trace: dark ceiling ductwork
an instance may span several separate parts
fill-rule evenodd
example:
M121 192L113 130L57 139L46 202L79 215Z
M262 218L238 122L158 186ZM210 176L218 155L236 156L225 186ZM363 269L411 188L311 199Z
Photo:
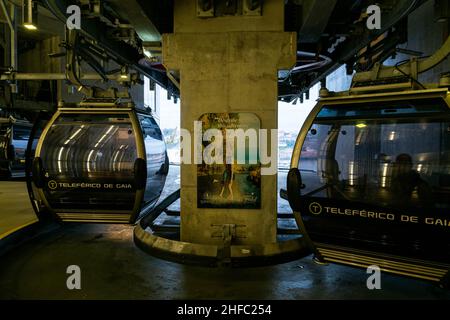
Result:
M400 42L406 38L400 29L405 30L404 26L407 16L427 0L387 0L377 1L381 9L382 28L378 30L369 30L366 26L366 9L372 2L368 0L288 0L285 5L285 17L286 31L298 31L298 50L302 52L294 69L283 73L279 81L279 100L292 101L300 97L313 86L325 78L343 64L347 65L348 73L368 67L390 56ZM160 54L161 34L173 32L173 19L174 1L148 0L133 0L127 1L113 0L103 1L95 4L88 1L64 0L43 0L42 3L64 24L68 16L66 9L69 5L76 4L81 5L82 11L80 36L90 48L97 48L108 59L148 77L169 91L169 95L179 96L178 79L171 80L166 71L152 50L156 50L156 55ZM92 65L104 76L109 71L100 69L90 55L85 54L84 60ZM386 34L382 45L372 46L375 40ZM143 53L151 53L150 59Z
M130 22L138 35L143 42L160 42L162 33L169 33L173 32L173 1L137 0L124 1L118 0L110 0L110 6L114 8L116 12L120 12L121 16L126 20Z
M322 54L330 59L331 63L307 72L291 72L289 76L279 83L279 99L290 102L300 97L312 87L337 69L343 64L347 64L349 73L354 70L358 54L363 48L370 47L371 42L399 25L402 25L407 16L428 0L419 0L379 1L378 4L381 8L382 27L378 30L369 30L366 26L365 11L368 5L373 4L368 1L349 1L345 0L339 1L319 1L297 0L288 2L287 6L292 12L286 12L286 19L297 19L297 21L286 21L286 25L292 30L295 25L299 33L298 44L299 50L315 54L319 58ZM389 54L377 52L378 60L371 60L371 64L389 56ZM314 15L314 21L309 14L312 10L322 10L323 15ZM398 37L395 32L390 32L396 37L397 41L401 41L402 37ZM385 47L391 50L398 42ZM326 28L322 27L326 20Z
M114 2L105 2L102 8L101 17L81 17L81 28L78 33L87 41L101 49L109 58L121 65L127 66L148 77L169 91L169 94L179 96L179 91L167 77L165 72L160 69L152 67L152 64L145 62L145 56L143 52L142 39L137 36L133 36L135 30L127 28L130 36L128 39L124 39L117 28L111 28L111 24L117 23L117 19L121 18L114 9ZM51 12L60 20L65 23L68 16L66 13L66 8L71 5L78 4L78 1L64 0L44 0L44 3ZM136 12L143 17L138 24L141 31L145 28L141 25L146 21L144 11L139 11L139 5L134 0L132 6ZM148 37L158 37L158 31L155 26L149 33ZM129 1L121 5L129 6Z
M298 32L298 44L307 43L317 43L320 39L324 32L327 26L330 17L336 5L337 0L316 0L312 1L304 1L302 7L302 25ZM316 14L320 11L320 15Z

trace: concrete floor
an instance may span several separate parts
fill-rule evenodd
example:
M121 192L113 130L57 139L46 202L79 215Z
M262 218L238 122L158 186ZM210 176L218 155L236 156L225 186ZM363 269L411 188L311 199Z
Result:
M73 224L50 232L38 239L31 241L5 256L0 260L0 299L195 299L390 299L450 299L450 291L445 291L429 283L383 274L381 280L382 290L371 291L366 288L367 275L364 270L335 265L321 266L315 265L309 257L288 263L267 267L233 269L196 267L177 264L151 257L135 247L132 238L132 227L120 225L77 225ZM81 290L67 290L66 285L66 268L70 265L78 265L81 269Z
M20 227L30 224L37 221L36 216L31 206L27 191L26 184L23 180L0 181L0 239L1 239Z
M266 267L234 269L185 266L151 257L135 247L132 238L133 226L123 225L70 224L52 230L30 241L4 256L0 260L0 299L268 299L450 299L450 291L445 291L430 283L386 274L382 274L382 290L372 291L366 288L367 275L364 270L335 265L321 266L315 265L309 257L288 263ZM9 225L17 225L23 221L28 221L34 217L23 182L10 182L0 182L0 225L5 228ZM78 265L81 269L81 290L67 290L66 285L66 270L69 265ZM177 189L179 178L179 167L172 167L164 195L168 194ZM288 212L289 208L286 201L282 200L279 206L279 212ZM279 184L284 187L284 180L280 173ZM179 204L175 203L171 208L176 209Z

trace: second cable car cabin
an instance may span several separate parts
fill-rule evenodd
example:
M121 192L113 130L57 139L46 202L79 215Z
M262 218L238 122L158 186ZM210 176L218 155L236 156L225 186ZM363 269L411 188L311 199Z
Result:
M436 281L448 277L450 263L450 96L447 89L434 89L397 92L334 96L320 99L303 126L295 146L288 178L288 196L292 209L301 215L299 223L307 233L319 259L325 261L363 267L376 265L385 271Z
M38 194L35 198L40 199L44 207L63 221L85 222L132 223L155 205L163 189L168 171L168 161L165 145L161 131L151 114L139 111L130 104L122 104L111 101L88 100L78 105L64 105L60 107L44 129L38 143L32 166L32 177Z
M0 178L8 178L25 177L25 164L26 160L25 153L32 126L32 124L26 120L20 120L10 116L7 118L0 118Z

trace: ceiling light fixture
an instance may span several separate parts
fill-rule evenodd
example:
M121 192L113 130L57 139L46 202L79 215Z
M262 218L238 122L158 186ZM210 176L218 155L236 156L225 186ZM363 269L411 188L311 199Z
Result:
M26 29L31 30L33 31L39 29L37 28L38 14L38 10L36 1L30 0L22 0L22 24Z

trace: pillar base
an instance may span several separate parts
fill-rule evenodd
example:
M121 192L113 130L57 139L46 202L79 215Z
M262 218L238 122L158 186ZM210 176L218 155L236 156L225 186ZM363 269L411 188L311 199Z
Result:
M147 226L139 224L134 228L134 241L137 247L151 255L163 259L184 264L197 265L213 267L225 266L234 267L245 267L271 265L287 262L299 259L311 254L311 252L303 237L262 245L233 245L226 247L222 246L192 243L165 238L157 236L154 232L147 230Z

